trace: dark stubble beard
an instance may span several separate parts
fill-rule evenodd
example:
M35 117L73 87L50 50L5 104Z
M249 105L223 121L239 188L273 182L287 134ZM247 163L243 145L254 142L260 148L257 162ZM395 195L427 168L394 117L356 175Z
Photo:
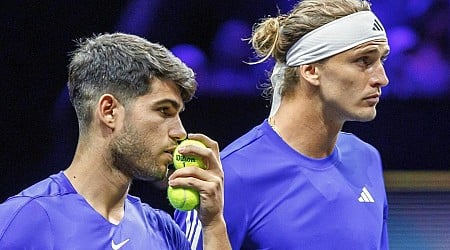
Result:
M116 139L112 140L110 146L112 162L112 167L117 169L133 179L138 179L148 181L156 181L161 180L165 177L166 173L158 169L157 161L149 148L148 149L143 138L133 126L127 124L120 135Z

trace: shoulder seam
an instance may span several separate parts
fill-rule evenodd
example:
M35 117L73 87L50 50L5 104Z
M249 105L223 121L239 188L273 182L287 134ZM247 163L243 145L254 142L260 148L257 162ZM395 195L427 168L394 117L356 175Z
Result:
M9 218L9 220L6 224L5 228L0 232L0 240L2 239L5 233L9 227L16 217L25 206L31 202L35 200L35 197L25 196L15 196L8 198L7 201L10 200L22 198L27 198L28 200L24 203L19 206ZM38 205L42 207L40 204Z
M247 147L248 145L261 138L264 134L262 133L260 134L252 139L253 140L249 140L246 144L241 145L239 148L236 148L232 151L225 153L227 154L221 155L221 159L224 159L233 153L242 149L243 148ZM224 151L226 149L225 147Z

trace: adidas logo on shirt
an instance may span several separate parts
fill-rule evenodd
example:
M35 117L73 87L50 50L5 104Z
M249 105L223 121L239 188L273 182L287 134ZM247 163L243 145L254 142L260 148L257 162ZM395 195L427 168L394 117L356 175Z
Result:
M374 18L374 23L372 29L372 30L377 31L384 31L383 26L375 19Z
M369 192L366 187L363 187L362 190L360 197L358 199L359 202L364 203L371 203L375 202L372 196Z

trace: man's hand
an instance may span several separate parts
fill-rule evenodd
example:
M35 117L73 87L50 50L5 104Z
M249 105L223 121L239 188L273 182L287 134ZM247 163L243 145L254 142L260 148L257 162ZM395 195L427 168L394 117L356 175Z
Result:
M224 193L223 182L224 176L219 154L219 147L217 142L202 134L189 134L188 138L199 141L206 145L206 148L193 145L187 145L178 149L181 154L188 155L196 155L201 157L206 165L206 169L194 167L185 167L174 171L169 178L169 185L175 187L187 187L195 189L199 192L200 198L200 205L198 209L200 220L202 224L203 238L204 249L231 249L226 230L226 226L223 215Z

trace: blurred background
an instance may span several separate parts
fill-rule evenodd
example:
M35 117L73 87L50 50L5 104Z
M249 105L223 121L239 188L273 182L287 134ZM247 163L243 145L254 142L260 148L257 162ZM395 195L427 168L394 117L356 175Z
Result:
M198 93L181 116L188 132L202 132L217 140L222 148L267 117L271 103L264 98L264 88L267 84L267 71L271 70L272 62L251 66L245 63L254 60L254 55L245 39L250 37L253 23L264 17L288 12L297 1L285 0L208 1L204 0L149 0L45 1L17 0L2 2L0 10L0 73L1 77L0 164L1 201L51 174L64 169L69 165L76 145L78 129L74 112L68 100L66 88L68 53L73 50L77 39L101 33L122 32L135 34L165 45L195 70L199 84ZM390 235L391 249L450 249L450 73L450 19L450 0L398 0L394 1L372 0L373 9L383 23L388 33L391 53L385 65L391 83L384 89L376 120L368 123L346 123L344 130L355 134L379 149L383 159L388 196L391 207ZM130 192L157 208L172 212L165 198L165 190L136 180Z

